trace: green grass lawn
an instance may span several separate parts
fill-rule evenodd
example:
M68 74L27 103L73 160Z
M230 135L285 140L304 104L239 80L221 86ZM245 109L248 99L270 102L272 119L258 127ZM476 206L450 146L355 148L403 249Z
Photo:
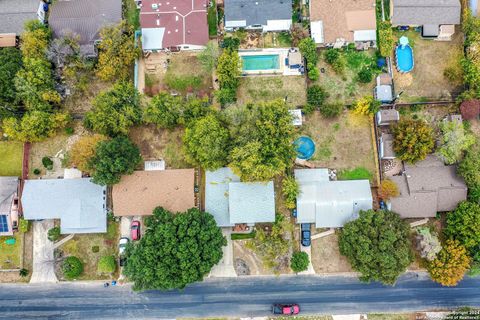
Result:
M0 176L21 176L22 172L23 144L21 142L5 141L0 141Z
M217 18L216 3L214 0L212 4L208 9L207 18L209 30L209 36L214 37L217 35Z
M5 243L6 239L13 238L9 236L0 237L0 269L13 269L21 267L22 245L23 238L21 232L16 232L13 237L16 240L15 245L10 245Z
M140 27L139 8L138 10L136 6L134 0L123 0L124 15L123 13L123 15L128 24L134 27L135 31L136 30Z

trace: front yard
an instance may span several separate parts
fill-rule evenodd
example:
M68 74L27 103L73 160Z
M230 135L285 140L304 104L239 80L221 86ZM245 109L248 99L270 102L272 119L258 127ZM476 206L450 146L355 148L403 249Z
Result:
M0 176L21 176L22 174L23 145L23 143L15 141L0 141Z
M17 232L12 236L4 236L0 237L0 269L14 269L21 268L23 251L23 235L21 232ZM10 244L6 241L10 239L15 239L15 244Z
M351 272L353 271L346 257L341 255L339 251L338 242L338 234L334 234L313 240L311 245L312 247L312 262L314 269L316 273L324 273Z
M306 105L306 84L304 76L248 76L242 78L237 93L237 103L241 105L251 102L255 103L259 101L270 101L276 99L286 99L287 102L291 107L302 106Z
M459 68L458 64L462 54L463 35L457 27L457 31L451 41L438 41L422 39L419 33L412 30L405 32L395 32L395 35L398 40L401 36L407 36L413 49L414 61L414 71L404 74L397 72L396 67L395 56L393 60L394 64L394 78L395 90L397 94L403 91L403 93L400 97L400 102L412 102L430 100L448 100L455 94L459 93L461 89L461 79L448 79L445 75L445 71L452 68L454 70Z
M314 141L316 145L315 153L310 162L314 163L316 167L322 167L340 170L351 170L361 168L365 168L375 180L371 181L375 184L377 168L372 126L372 120L370 117L354 115L350 111L345 111L337 118L325 118L317 111L306 117L306 121L301 129L303 135L311 137Z
M119 223L109 220L108 222L107 233L83 234L77 234L71 239L57 249L63 257L72 256L78 257L84 263L84 271L82 275L78 277L78 280L90 280L111 279L112 276L97 273L97 268L98 262L101 257L109 255L114 255L116 258L119 235ZM63 278L60 270L59 270L61 263L57 263L56 269L58 278L63 280Z

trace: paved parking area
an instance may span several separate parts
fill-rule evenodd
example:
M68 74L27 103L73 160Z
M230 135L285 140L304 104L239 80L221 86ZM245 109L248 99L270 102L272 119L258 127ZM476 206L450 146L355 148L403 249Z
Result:
M55 274L54 257L54 243L48 239L48 230L54 227L54 220L45 220L41 221L33 221L33 268L30 283L52 283L59 282Z
M231 239L231 228L222 228L222 232L227 240L227 246L223 247L223 256L219 263L213 267L210 273L209 277L237 277L234 267L233 262L233 242Z

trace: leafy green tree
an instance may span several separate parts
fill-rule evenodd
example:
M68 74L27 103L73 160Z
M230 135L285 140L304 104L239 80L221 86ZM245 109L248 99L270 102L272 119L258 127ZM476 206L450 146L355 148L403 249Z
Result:
M373 76L373 72L368 68L362 68L358 73L358 80L362 83L370 83L372 80Z
M25 23L24 32L20 35L21 43L20 48L23 56L26 57L36 59L45 59L47 50L51 36L51 32L49 28L37 20L32 20Z
M4 120L2 126L4 134L5 134L12 139L25 142L27 141L34 142L41 141L54 135L58 129L63 128L68 122L70 118L66 113L53 113L41 111L32 111L27 113L20 119L11 117Z
M467 185L470 190L479 188L480 186L480 144L477 143L469 149L466 153L464 159L460 163L458 167L458 172L464 179Z
M174 214L158 206L153 212L153 216L147 218L145 223L146 229L145 235L135 245L131 244L127 245L125 253L127 261L123 271L130 281L134 282L133 290L143 290L158 289L163 290L180 289L191 283L202 280L210 271L213 266L219 262L222 257L222 247L226 245L226 240L211 214L193 208L183 213Z
M131 68L135 60L140 55L140 49L135 47L134 38L134 31L133 27L128 25L124 20L123 22L115 26L108 26L103 28L100 33L100 37L102 40L98 46L99 53L96 71L98 77L103 80L108 81L127 79L131 72Z
M299 42L299 47L300 51L303 56L307 61L307 63L312 63L315 67L318 61L318 57L317 50L315 42L312 38L308 37L303 39Z
M117 82L112 88L99 94L94 100L92 110L87 112L85 116L84 125L95 132L110 136L114 136L122 134L128 134L130 127L140 123L142 115L140 96L133 84L128 82Z
M340 234L339 241L339 246L341 254L346 256L351 264L353 269L361 273L360 280L368 282L371 281L379 281L385 284L393 285L400 274L406 271L406 269L413 260L413 256L409 236L409 225L401 219L399 215L390 211L377 211L369 210L367 211L361 211L358 219L346 223Z
M378 34L379 38L378 41L379 45L380 55L384 57L390 57L393 51L394 46L395 44L395 40L391 24L389 21L383 21L378 23Z
M451 121L446 122L442 122L440 125L440 129L442 133L441 145L437 152L446 164L453 164L460 160L461 160L464 151L469 149L475 142L475 136L465 131L462 123Z
M198 59L199 59L203 67L206 71L211 72L215 69L216 65L219 55L219 50L216 41L209 41L206 46L204 50L198 55Z
M281 215L277 214L275 223L274 223L270 232L267 232L262 229L257 229L256 232L255 238L250 240L246 243L247 248L255 252L261 259L264 267L272 271L276 274L280 273L282 267L288 267L288 255L291 241L285 237L285 234L292 232L292 224Z
M140 163L142 160L138 147L126 137L122 136L119 136L110 140L99 142L96 147L95 154L90 160L89 165L93 172L92 177L93 177L92 181L100 185L112 185L119 182L123 174L131 174Z
M429 263L428 270L432 279L444 286L456 286L458 283L464 276L470 265L471 261L470 257L467 254L467 250L459 241L453 240L447 240L441 251L437 255L435 259Z
M309 257L307 253L298 251L294 252L291 258L290 263L291 270L297 273L300 272L307 270L309 265Z
M230 137L228 129L220 122L216 116L212 114L196 121L186 128L183 140L188 162L196 164L207 170L215 170L222 167L227 164Z
M240 39L236 37L225 37L222 43L222 48L233 51L237 51L239 49L240 43Z
M68 280L73 280L82 274L84 269L83 262L78 258L74 256L69 256L63 261L62 266L62 270L64 277Z
M447 219L447 225L444 230L445 235L449 238L457 240L469 250L472 250L480 245L480 204L465 201L460 203L454 211L448 213L446 217Z
M196 120L211 114L214 114L216 110L210 105L208 98L190 98L183 104L181 120L181 123L188 125L192 122Z
M114 272L115 272L117 266L116 264L115 257L112 255L108 255L106 256L102 256L99 261L97 267L97 271L100 273L106 273L110 274Z
M76 167L80 170L84 172L89 172L90 168L89 163L90 159L95 156L96 149L98 142L107 140L107 137L99 134L95 134L91 135L86 135L79 138L72 146L70 150L68 159L70 164Z
M242 181L267 181L273 178L274 176L283 172L288 168L292 166L295 155L293 141L295 132L292 122L292 117L286 104L280 100L268 102L262 102L256 105L243 107L241 110L243 119L229 119L232 125L231 132L231 137L236 137L233 149L230 156L230 166L235 173L241 177Z
M346 62L344 57L339 49L332 48L325 50L324 58L327 63L330 64L335 72L341 74L343 73L345 68Z
M344 104L340 101L334 101L336 102L329 103L325 103L321 105L319 109L321 114L325 117L328 118L333 118L337 117L341 114L344 109Z
M227 89L236 90L239 85L239 78L241 74L241 61L237 51L233 51L228 49L223 51L219 58L216 71L221 89Z
M393 147L395 152L399 159L407 162L412 163L425 159L428 154L433 151L434 145L434 137L432 128L422 120L405 119L400 121L393 129L394 139Z
M288 176L283 179L282 184L282 192L285 202L285 207L289 209L292 209L296 207L296 199L300 193L300 192L299 186L295 178L291 176Z
M228 104L232 103L236 101L236 90L234 89L228 89L224 88L214 92L216 98L221 105L224 106Z
M163 92L155 96L148 105L144 111L143 118L146 123L151 123L155 124L158 128L172 128L179 124L182 112L182 102L181 98L177 96L173 96L167 93Z
M16 92L14 84L14 79L17 73L22 67L22 59L21 52L16 48L2 48L0 51L0 102L3 106L4 103L11 103L15 102L16 98Z
M325 101L328 96L328 94L325 89L318 85L311 85L307 90L307 103L318 108L323 105Z

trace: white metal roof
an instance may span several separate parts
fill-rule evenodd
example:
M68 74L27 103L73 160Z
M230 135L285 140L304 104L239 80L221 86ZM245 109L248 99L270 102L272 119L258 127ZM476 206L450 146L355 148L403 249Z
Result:
M156 50L163 49L163 38L165 30L165 28L142 28L142 46L143 50Z
M323 22L321 21L312 21L311 24L311 30L312 38L314 39L315 43L319 44L324 43L324 37L323 26Z

